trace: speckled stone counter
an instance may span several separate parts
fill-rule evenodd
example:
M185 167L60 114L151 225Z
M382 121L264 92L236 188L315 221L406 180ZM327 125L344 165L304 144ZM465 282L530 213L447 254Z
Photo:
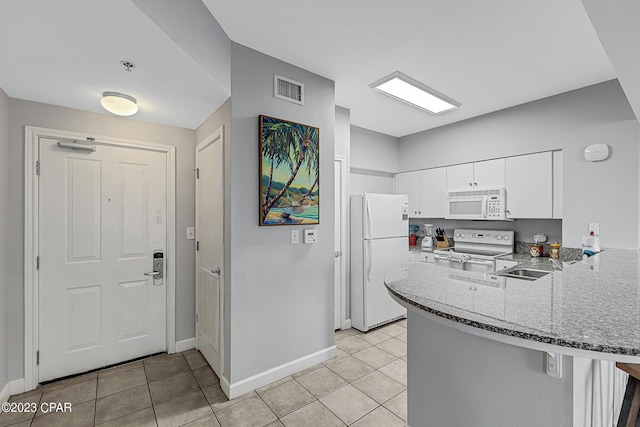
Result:
M408 305L447 320L506 337L513 337L539 344L554 346L549 351L559 351L556 346L566 348L564 354L581 355L592 358L640 362L640 260L638 251L609 249L583 262L565 265L562 271L554 270L547 258L534 258L518 255L513 257L531 267L552 270L549 274L534 281L443 268L424 263L413 264L390 271L385 277L385 283L391 295ZM540 349L540 345L529 347Z

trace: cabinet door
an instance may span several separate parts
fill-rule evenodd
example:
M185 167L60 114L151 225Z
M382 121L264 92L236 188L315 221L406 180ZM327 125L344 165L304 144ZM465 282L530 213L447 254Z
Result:
M501 159L497 159L479 162L474 163L474 189L492 189L505 187L505 167L506 159L502 158Z
M446 167L446 184L447 192L456 191L468 191L473 189L473 163L467 163L463 164Z
M468 282L450 278L446 278L446 304L469 311L473 311L473 284Z
M418 217L419 206L418 183L418 172L409 172L396 174L394 179L395 183L395 194L407 194L409 198L409 217Z
M474 299L474 312L499 319L504 319L505 313L505 303L504 290L500 288L476 284L473 289Z
M553 199L552 151L527 155L506 158L506 191L507 213L508 218L553 218L553 213L552 209Z
M423 218L444 218L446 209L446 167L438 168L419 171L418 179L419 201L419 215Z

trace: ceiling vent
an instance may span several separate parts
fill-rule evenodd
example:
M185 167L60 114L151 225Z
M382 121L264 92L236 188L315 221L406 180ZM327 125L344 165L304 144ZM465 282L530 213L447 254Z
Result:
M304 84L295 81L285 77L274 74L274 97L301 105L304 105Z

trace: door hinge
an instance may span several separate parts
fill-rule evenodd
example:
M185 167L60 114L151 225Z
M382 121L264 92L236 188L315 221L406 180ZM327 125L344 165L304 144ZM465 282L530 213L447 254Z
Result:
M40 175L40 161L38 161L40 160L36 161L36 175Z
M196 178L199 179L199 168L196 168Z
M38 255L36 258L36 269L39 270L40 264L40 258Z
M199 241L197 241L196 244L196 250L199 251Z
M40 360L40 356L39 349L36 353L36 364L39 365Z

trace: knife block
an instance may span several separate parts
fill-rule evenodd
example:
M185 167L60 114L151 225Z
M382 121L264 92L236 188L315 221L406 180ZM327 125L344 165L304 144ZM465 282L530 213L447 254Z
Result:
M447 235L446 234L443 234L444 240L442 241L436 241L436 247L441 249L444 248L448 248L450 247Z

